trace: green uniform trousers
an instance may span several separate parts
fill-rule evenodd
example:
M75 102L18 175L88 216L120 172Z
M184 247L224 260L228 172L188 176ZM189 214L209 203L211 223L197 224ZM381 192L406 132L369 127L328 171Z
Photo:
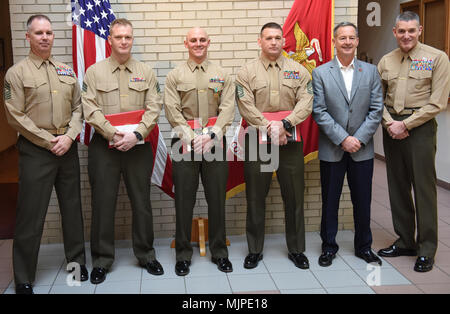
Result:
M402 140L396 140L391 138L385 129L383 132L383 141L386 160L386 165L390 202L394 229L399 238L395 243L399 248L417 249L419 256L434 257L437 249L438 237L437 199L435 162L437 122L433 119L420 126L409 131L410 136ZM392 115L395 120L405 120L408 116ZM414 202L410 189L414 188ZM417 240L415 236L416 222L417 224Z
M287 247L290 253L301 253L305 251L304 199L304 167L303 142L291 142L286 145L279 147L279 165L276 171L278 182L279 182L285 211L285 226ZM246 186L247 210L246 231L249 253L259 253L263 252L265 228L265 200L268 193L273 174L272 172L261 172L261 165L269 163L261 161L259 153L256 161L249 160L249 150L253 148L249 146L249 137L246 135L246 159L244 162L244 175ZM272 151L269 145L268 152ZM268 149L262 148L264 152ZM258 145L252 145L254 148Z
M13 245L13 261L15 284L34 283L39 250L44 224L53 187L55 187L60 209L64 243L64 247L67 263L76 262L83 266L86 262L85 258L84 235L80 190L80 168L77 147L77 143L73 143L71 147L65 155L58 157L49 151L34 144L20 136L17 142L19 153L19 187L15 229Z
M153 246L154 236L152 210L150 202L150 190L153 159L151 146L148 142L134 147L125 153L108 147L108 141L98 134L94 134L88 150L88 172L92 193L91 251L93 266L109 269L113 265L115 251L114 244L114 227L116 204L120 180L122 173L132 209L132 244L134 253L141 265L154 260L156 255Z
M228 250L226 244L225 215L226 188L228 177L228 164L223 153L222 160L216 160L208 161L197 155L196 160L194 159L194 155L192 152L190 160L173 161L173 181L175 189L176 225L175 245L177 261L191 260L193 252L191 241L191 236L193 211L197 198L197 192L199 184L199 175L201 177L208 209L208 229L209 247L212 257L217 258L224 258L228 257ZM173 139L172 146L176 141L178 139ZM225 140L224 147L226 147Z

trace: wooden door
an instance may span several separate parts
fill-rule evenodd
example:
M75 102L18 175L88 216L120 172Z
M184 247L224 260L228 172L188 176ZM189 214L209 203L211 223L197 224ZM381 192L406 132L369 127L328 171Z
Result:
M18 182L18 153L15 145L17 138L17 132L12 129L7 122L5 114L4 101L4 79L7 69L12 66L13 62L11 32L9 6L9 1L0 1L0 103L0 196L0 239L5 239L12 238L14 230L15 214L17 200Z

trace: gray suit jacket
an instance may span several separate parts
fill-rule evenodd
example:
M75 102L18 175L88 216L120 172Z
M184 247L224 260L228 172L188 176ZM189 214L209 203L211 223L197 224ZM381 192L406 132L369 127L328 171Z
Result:
M376 66L355 59L353 80L350 100L348 96L343 77L336 58L318 67L312 73L313 78L312 82L314 91L313 116L320 129L319 142L319 160L334 162L340 161L344 153L339 144L348 136L354 136L362 143L361 148L358 152L350 154L354 161L361 161L370 159L374 157L374 151L373 136L382 120L383 106L382 85Z

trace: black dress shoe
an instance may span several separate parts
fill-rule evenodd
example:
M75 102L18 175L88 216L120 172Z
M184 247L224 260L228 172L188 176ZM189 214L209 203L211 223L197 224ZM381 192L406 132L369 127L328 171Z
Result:
M323 252L320 256L318 260L318 264L323 267L327 267L331 265L332 264L332 260L335 258L336 254L331 252Z
M28 284L17 284L15 288L16 294L20 294L29 295L34 294L32 287L32 285L27 283Z
M412 249L408 249L400 248L394 244L387 248L381 249L378 251L378 255L384 257L389 257L408 256L417 256L417 254L416 250Z
M83 282L88 280L89 278L89 274L87 269L85 265L81 265L80 268L80 281Z
M149 273L153 275L160 275L164 274L164 271L162 266L157 260L153 260L153 261L148 262L144 265L141 266L145 268L148 272Z
M80 273L80 278L79 278L81 282L87 281L89 278L89 274L87 269L85 265L80 265L80 269L79 267ZM73 267L70 271L69 269L69 273L71 273L77 268ZM75 274L73 278L77 280Z
M260 262L263 258L263 254L259 253L249 253L246 257L244 261L244 268L248 269L252 269L258 266L259 260Z
M98 267L94 267L91 273L90 278L90 282L93 284L99 284L103 282L106 278L107 270L104 268Z
M415 271L418 272L427 272L432 270L434 262L434 259L429 257L423 256L419 256L416 261L414 268Z
M213 263L217 264L219 270L226 273L231 272L233 271L232 264L228 258L214 258L214 257L211 259Z
M366 261L367 263L371 263L375 262L379 264L381 267L382 263L382 262L380 258L374 253L373 253L371 249L368 250L364 252L356 252L355 255L356 256Z
M189 274L190 270L189 266L191 265L191 261L186 261L177 261L175 267L175 273L179 276L185 276Z
M288 257L295 265L297 267L301 269L309 269L309 262L306 256L302 253L288 253Z

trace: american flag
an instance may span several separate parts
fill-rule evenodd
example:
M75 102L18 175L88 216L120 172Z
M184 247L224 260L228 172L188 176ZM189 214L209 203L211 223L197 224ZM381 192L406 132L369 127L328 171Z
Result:
M109 33L110 23L116 19L115 15L111 7L109 0L71 0L72 22L72 40L73 62L74 68L81 86L82 86L86 70L93 64L106 58L111 55L111 48L107 40ZM153 159L153 169L151 182L156 185L167 194L172 197L174 197L172 175L172 163L162 135L157 124L151 132L149 136L152 147ZM88 145L95 131L90 125L84 122L82 131L78 138L81 143Z
M72 28L73 55L74 69L82 86L85 72L89 66L110 56L111 54L111 49L107 39L109 32L109 26L116 18L108 0L71 0L72 18L73 25Z

